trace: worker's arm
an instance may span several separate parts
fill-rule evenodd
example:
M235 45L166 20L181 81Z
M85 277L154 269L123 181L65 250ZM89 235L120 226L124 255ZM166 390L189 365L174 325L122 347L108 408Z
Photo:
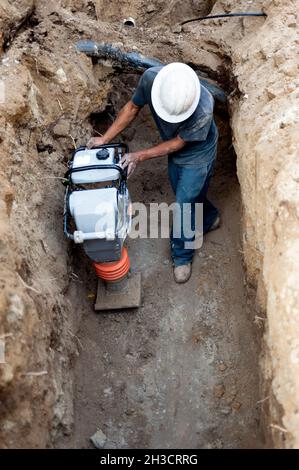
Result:
M130 100L120 111L117 116L115 121L113 123L108 129L102 137L94 137L89 140L86 147L90 148L106 144L110 142L132 122L136 117L140 111L141 107L137 106Z
M121 161L122 168L128 167L128 176L130 176L136 168L137 164L143 161L154 158L164 156L179 150L184 147L185 141L178 136L177 137L159 144L156 146L136 152L125 154Z

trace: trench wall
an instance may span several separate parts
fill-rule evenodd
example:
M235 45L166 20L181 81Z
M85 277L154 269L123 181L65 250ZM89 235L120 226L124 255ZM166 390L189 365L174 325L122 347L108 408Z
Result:
M263 8L269 16L254 37L246 38L232 52L233 71L241 94L238 100L231 99L231 122L237 159L237 171L242 193L243 211L243 241L244 257L249 279L258 287L257 301L264 317L265 329L264 353L262 360L262 399L266 399L262 411L267 414L266 421L276 446L299 447L299 326L298 322L299 306L299 196L299 108L298 51L299 45L298 22L298 2L289 0L263 1Z

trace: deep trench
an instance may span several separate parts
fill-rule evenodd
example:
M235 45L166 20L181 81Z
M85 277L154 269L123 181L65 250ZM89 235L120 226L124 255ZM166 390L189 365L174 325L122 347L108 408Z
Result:
M58 446L79 448L92 447L89 437L101 428L107 438L104 448L256 448L262 445L258 404L258 361L259 343L253 323L255 311L246 286L240 242L241 201L227 112L216 112L216 119L220 134L217 162L209 193L210 199L220 208L222 220L221 228L205 237L204 244L194 258L192 278L186 285L176 285L173 278L168 239L136 239L127 241L134 270L142 273L143 304L139 309L95 314L93 310L96 279L89 260L77 246L72 252L72 269L77 278L72 281L67 294L72 303L79 326L78 337L81 346L74 373L74 426L72 435L65 438ZM174 202L167 176L167 158L163 157L141 164L128 184L134 202ZM115 79L110 103L105 112L90 116L96 132L101 132L111 123L118 109L129 99L138 79L136 74L124 73ZM153 145L160 140L149 112L143 110L132 127L120 136L134 150Z

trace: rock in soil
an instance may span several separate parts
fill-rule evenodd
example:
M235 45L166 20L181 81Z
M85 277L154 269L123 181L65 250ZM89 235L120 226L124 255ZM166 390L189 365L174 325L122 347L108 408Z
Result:
M93 444L96 448L101 449L103 448L106 442L107 438L105 434L100 430L98 430L94 435L90 437L90 439Z

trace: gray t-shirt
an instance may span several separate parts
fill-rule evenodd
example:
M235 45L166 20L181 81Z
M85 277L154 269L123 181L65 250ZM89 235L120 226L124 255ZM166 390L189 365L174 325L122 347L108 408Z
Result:
M178 123L170 123L165 121L158 116L153 107L151 97L151 91L153 82L157 74L163 67L153 67L146 70L143 74L133 95L132 100L134 104L141 107L147 104L150 108L152 114L160 133L162 139L165 141L172 139L179 135L187 144L180 150L171 154L171 157L175 163L184 166L198 165L204 162L209 162L215 157L218 137L218 132L213 117L214 100L210 92L201 84L201 94L198 106L192 115L185 121Z

